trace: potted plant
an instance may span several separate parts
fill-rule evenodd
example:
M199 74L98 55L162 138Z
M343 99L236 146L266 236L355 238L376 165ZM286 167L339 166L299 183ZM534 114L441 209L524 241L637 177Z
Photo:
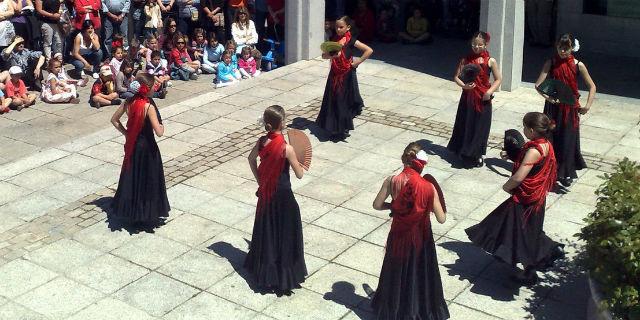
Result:
M584 265L589 272L589 282L592 293L592 300L598 308L590 308L598 314L590 314L591 319L640 320L640 164L625 158L616 165L614 173L604 175L605 182L597 189L598 200L595 211L589 214L585 220L586 225L577 236L586 241Z

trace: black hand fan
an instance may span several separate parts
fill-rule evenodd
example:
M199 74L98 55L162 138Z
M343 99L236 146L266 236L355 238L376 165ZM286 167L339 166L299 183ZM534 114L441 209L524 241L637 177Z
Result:
M576 101L575 96L571 88L561 81L556 79L547 79L536 87L537 90L553 99L557 99L560 103L570 105L575 105Z
M463 67L459 76L463 83L468 84L474 82L481 70L479 66L475 64L468 64L464 66Z
M518 160L519 153L525 142L524 138L520 132L514 129L510 129L505 131L503 146L503 150L506 151L507 155L510 160L514 162Z

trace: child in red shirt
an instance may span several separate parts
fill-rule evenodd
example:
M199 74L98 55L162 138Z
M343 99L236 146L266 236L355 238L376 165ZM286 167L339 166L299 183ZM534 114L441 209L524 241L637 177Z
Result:
M90 98L89 102L91 107L99 108L103 106L114 105L120 105L122 101L120 100L117 92L115 88L115 84L111 70L111 68L108 64L101 67L99 77L92 86Z
M21 78L23 74L22 69L18 66L14 66L9 69L10 76L10 80L6 82L6 87L7 97L11 99L10 106L14 108L19 111L25 108L34 104L36 99L36 95L27 93L26 86Z
M200 73L200 61L196 61L192 60L188 52L186 45L187 37L178 35L174 39L174 47L171 52L172 74L172 78L180 78L178 77L173 77L174 72L179 70L186 75L179 80L197 80Z

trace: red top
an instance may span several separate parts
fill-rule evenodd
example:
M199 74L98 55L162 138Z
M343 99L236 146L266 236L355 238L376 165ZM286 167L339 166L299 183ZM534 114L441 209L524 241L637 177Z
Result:
M245 1L246 0L229 0L228 5L235 8L238 8L246 6Z
M344 36L337 39L336 42L340 43L342 47L340 55L331 59L331 70L333 74L333 87L334 93L342 89L344 78L351 69L352 57L347 57L346 50L347 46L351 45L351 32L347 31Z
M489 65L490 55L486 49L479 54L472 53L464 59L464 64L475 64L480 67L480 71L474 82L476 86L473 90L463 90L463 96L466 95L467 105L472 105L476 112L480 112L483 110L484 104L482 100L484 95L491 86L489 75L490 69Z
M552 59L551 74L553 78L561 81L571 88L576 98L576 105L570 105L560 103L557 105L561 110L563 118L563 124L567 123L569 117L573 118L573 127L576 129L579 123L578 109L580 108L579 99L579 94L577 84L578 67L576 63L573 54L564 60L557 55Z
M20 97L25 96L27 92L26 87L23 81L24 80L19 79L18 82L17 87L12 80L7 81L6 84L6 89L7 97L9 98Z
M553 187L555 183L557 174L556 167L556 158L552 144L548 140L540 138L526 143L521 149L518 161L514 163L512 172L515 173L522 165L533 166L542 163L542 167L534 172L530 172L517 188L514 189L512 197L515 202L525 205L531 205L525 214L525 219L532 213L538 212L545 202L547 194ZM542 156L536 163L522 163L524 157L527 151L534 147ZM541 144L547 144L548 148L547 156L544 156L544 152L542 148Z
M135 150L135 145L138 137L143 127L146 116L146 111L145 107L149 102L147 95L150 89L145 84L141 84L139 89L127 106L127 114L128 116L126 138L124 147L125 151L125 154L123 162L122 171L127 170L130 166L131 158Z
M73 22L75 29L80 30L82 29L82 25L84 21L88 17L93 23L95 29L101 29L101 21L99 13L101 9L101 0L75 0L74 2L75 16ZM85 7L91 7L92 11L91 13L88 13Z
M259 198L258 200L257 213L267 203L270 201L276 190L280 174L282 173L286 160L286 142L283 135L280 133L270 132L259 141L260 145L259 155L260 159L260 163L258 167L258 182L259 186L257 194ZM263 147L263 142L267 139L271 141Z
M186 47L181 51L180 51L176 48L172 49L171 54L171 61L177 66L181 66L183 63L188 62L192 62L192 60L186 48Z
M429 215L433 208L433 187L431 183L421 177L415 169L410 166L406 166L402 172L392 178L392 187L394 199L391 204L391 208L393 215L393 219L389 236L391 239L391 248L386 248L391 250L392 256L396 258L406 258L411 248L418 250L422 248L424 241L429 238L430 224Z

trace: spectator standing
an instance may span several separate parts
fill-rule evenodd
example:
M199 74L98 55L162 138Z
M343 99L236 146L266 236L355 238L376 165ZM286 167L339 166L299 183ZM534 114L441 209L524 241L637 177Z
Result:
M34 37L32 32L34 32L32 23L28 20L28 16L33 12L27 8L31 8L32 11L34 7L32 0L14 0L14 14L11 20L15 30L16 34L20 36L25 40L27 48L31 49L40 48L36 45L40 43L32 40L40 40L39 37Z
M268 14L269 16L268 3L270 1L264 0L255 0L254 13L254 21L256 26L256 30L259 36L259 39L263 39L267 37L265 26L266 25Z
M59 0L36 0L35 5L36 11L42 23L41 28L43 47L43 52L47 60L51 59L53 55L62 52L62 33L60 25L61 21L61 4Z
M144 27L144 35L146 39L152 36L157 37L158 28L159 29L163 27L161 6L161 2L157 0L148 0L144 8L146 20Z
M132 0L130 11L130 13L133 23L133 38L135 38L141 43L145 40L145 36L143 32L146 22L145 6L147 1L145 0ZM156 3L156 0L151 0L155 3ZM158 19L160 20L160 15L158 15Z
M227 34L227 39L231 39L231 26L235 19L236 13L242 8L246 8L246 0L228 0L226 7L225 18L225 27Z
M85 20L90 20L92 23L92 28L99 31L102 26L101 23L100 11L102 7L101 0L73 0L73 7L75 11L73 22L76 30L83 30L83 25Z
M107 55L111 55L111 45L114 33L118 33L124 36L123 43L124 49L128 49L128 15L130 8L131 0L102 0L102 10L104 14L104 48Z
M177 21L178 25L178 31L186 35L191 34L195 27L199 27L199 20L200 0L177 0L178 10L178 17Z
M217 40L224 43L225 37L225 25L224 4L224 0L202 0L201 4L203 11L202 26L203 24L204 29L210 32L215 32Z
M284 20L285 6L284 0L267 0L268 20L267 18L268 28L266 36L280 41L284 40Z
M15 30L12 23L8 20L14 15L14 5L12 0L0 0L0 48L4 48L8 46L12 41L15 35Z

